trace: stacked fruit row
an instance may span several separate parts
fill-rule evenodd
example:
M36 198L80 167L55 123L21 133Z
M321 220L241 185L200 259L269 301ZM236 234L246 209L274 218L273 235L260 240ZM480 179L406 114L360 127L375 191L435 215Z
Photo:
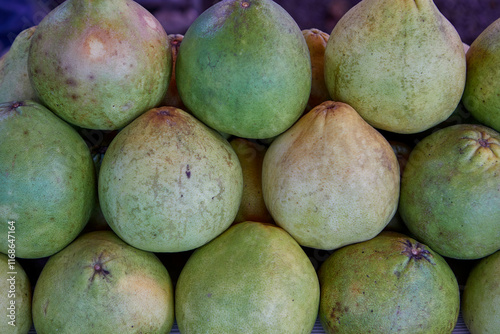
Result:
M0 63L0 234L7 294L0 297L5 318L1 332L27 332L33 324L38 333L168 333L176 320L182 333L310 333L318 316L328 333L451 333L461 310L472 334L499 329L500 213L500 88L496 80L500 61L500 20L490 25L470 47L463 44L457 32L431 1L363 0L346 13L329 35L316 29L301 30L289 14L272 0L223 0L197 17L185 35L168 35L153 15L132 0L68 0L48 14L38 26L22 31ZM449 261L477 261L461 296L456 274L449 265ZM46 259L42 271L33 280L22 270L23 259ZM170 255L187 258L173 275ZM314 250L329 254L320 264L308 255Z

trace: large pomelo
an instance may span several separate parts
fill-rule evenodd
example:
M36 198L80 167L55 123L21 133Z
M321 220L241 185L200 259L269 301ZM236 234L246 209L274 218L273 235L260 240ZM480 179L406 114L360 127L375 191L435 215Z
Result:
M220 135L183 110L172 107L160 107L148 111L136 119L116 135L105 153L100 169L98 190L101 209L110 227L126 242L143 250L159 252L179 252L197 248L219 235L232 224L238 211L242 196L243 182L242 170L237 156L228 142Z
M81 236L60 252L52 256L45 265L36 283L33 298L33 323L38 334L49 333L103 333L153 333L164 334L171 330L174 320L173 286L168 271L154 254L139 250L127 244L110 231L95 231Z
M67 0L47 14L37 27L32 39L28 57L28 69L31 82L37 94L44 105L68 122L84 128L101 129L120 129L141 114L159 104L167 91L172 71L172 57L166 32L158 20L148 11L133 0Z
M315 269L304 251L288 233L275 225L247 221L234 225L221 235L193 253L182 270L177 283L175 299L176 317L179 328L182 333L270 333L299 333L310 334L316 320L319 302L319 284Z
M393 232L383 232L373 239L344 247L334 252L321 266L318 274L321 286L321 298L319 314L320 321L327 333L347 334L370 333L389 333L438 334L451 333L458 319L460 300L459 287L453 271L441 256L428 247L405 235Z
M50 256L69 244L82 230L89 219L95 202L96 190L95 171L89 148L77 131L40 104L32 101L0 103L0 237L7 241L10 221L15 223L16 256L23 258L36 258ZM1 253L7 253L8 242L1 242L0 249Z
M194 115L211 127L221 132L246 138L271 138L284 131L294 123L303 112L310 94L312 75L308 48L300 29L294 20L281 6L270 0L225 0L215 4L204 12L194 21L185 34L177 57L175 73L180 96L187 107Z
M460 124L443 128L429 135L419 142L411 152L401 180L401 191L399 211L410 232L418 239L443 256L460 259L479 259L500 249L500 134L492 129L482 125Z
M277 224L286 230L303 246L327 250L338 248L345 245L370 239L383 230L395 213L398 205L400 180L399 165L395 154L389 142L375 129L362 119L360 115L350 106L344 103L328 101L317 106L306 114L289 129L274 140L265 154L262 170L262 184L264 200L269 211Z

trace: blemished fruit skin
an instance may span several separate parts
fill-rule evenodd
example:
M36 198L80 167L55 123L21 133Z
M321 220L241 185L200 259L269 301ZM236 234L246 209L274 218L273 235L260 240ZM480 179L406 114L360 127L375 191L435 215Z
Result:
M182 100L191 113L209 126L221 132L245 138L261 139L273 137L286 130L300 117L306 105L311 89L311 66L308 48L300 29L293 19L281 6L270 0L226 0L217 3L206 10L194 21L185 34L178 55L175 68L178 90Z
M4 240L8 239L8 220L15 223L16 257L25 258L37 258L49 256L59 251L76 238L88 221L95 201L96 191L96 178L94 166L89 148L77 131L46 108L32 101L0 103L0 182L2 191L0 191L0 237ZM0 252L7 253L8 243L0 243Z
M497 333L500 326L500 251L498 251L480 260L478 264L471 270L468 277L464 288L462 302L462 313L464 321L467 327L472 334L490 334Z
M209 128L185 111L172 107L160 107L152 109L140 116L117 134L106 151L100 168L98 189L101 209L110 227L124 240L133 246L147 251L160 252L178 252L191 250L201 246L221 233L232 224L238 211L242 196L243 182L242 170L237 156L230 144L215 131Z
M0 103L16 101L22 101L29 100L38 101L37 95L30 82L28 71L28 53L32 36L37 26L33 26L22 31L17 35L9 50L0 59Z
M100 333L104 334L121 333L169 333L174 323L174 295L173 286L168 271L155 254L139 250L125 243L111 231L97 231L82 235L60 252L52 256L44 266L35 286L33 297L33 323L38 334L69 333Z
M498 78L500 75L500 19L497 19L486 28L471 44L466 54L467 68L467 77L462 100L465 107L475 118L483 124L500 132L500 97L498 93L500 90L500 85Z
M47 14L39 24L32 39L28 57L28 69L31 82L42 103L59 116L68 122L83 128L107 130L120 129L144 112L158 105L164 97L168 87L172 70L172 57L166 32L156 18L139 4L130 0L67 0Z
M316 321L319 302L319 284L316 272L305 252L287 232L272 224L246 221L232 226L222 234L193 253L182 270L177 282L175 299L176 317L180 332L185 333L277 333L299 333L310 334Z
M375 129L363 120L355 110L346 103L326 101L307 113L296 123L272 142L265 155L262 170L262 180L264 201L275 222L289 233L303 246L326 250L330 250L372 238L383 230L394 215L398 206L400 183L399 165L395 154L389 142Z
M0 288L3 294L0 298L0 316L4 320L0 322L0 332L7 334L26 334L30 331L32 323L32 315L31 311L32 297L32 289L30 280L24 269L18 261L15 260L15 252L8 255L0 253Z
M400 233L384 231L373 239L344 247L335 251L321 266L318 273L321 289L321 297L319 313L319 319L326 333L355 333L394 333L437 334L452 333L458 319L460 304L460 295L458 283L452 270L442 257L426 246Z
M349 10L337 23L330 34L325 53L325 80L332 100L348 103L371 125L379 129L402 134L414 134L425 130L445 120L453 112L460 100L465 86L466 64L463 42L455 28L440 12L432 0L401 1L397 0L363 0Z
M478 259L497 251L500 247L500 134L489 127L472 124L459 124L440 129L419 141L410 154L402 177L399 210L401 216L409 230L415 237L443 256L458 259Z

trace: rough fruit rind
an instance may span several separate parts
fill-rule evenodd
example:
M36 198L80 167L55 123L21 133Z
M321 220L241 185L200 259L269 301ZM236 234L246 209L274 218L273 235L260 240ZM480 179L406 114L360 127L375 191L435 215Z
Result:
M468 277L464 288L462 302L462 312L465 324L472 334L495 333L500 327L500 286L499 282L500 272L500 250L480 260L478 264L472 269Z
M8 241L8 221L15 222L16 257L25 258L37 258L49 256L59 251L72 241L82 230L90 217L96 194L96 176L89 148L76 130L56 116L48 109L33 101L24 101L0 104L0 181L2 191L0 191L0 237ZM0 251L5 254L8 250L8 243L0 243Z
M497 19L486 28L473 42L468 50L466 55L467 65L467 77L462 100L465 107L476 119L485 125L494 129L500 132L500 97L498 93L500 86L498 79L500 72L500 19Z
M52 256L44 266L35 286L33 297L33 321L38 334L67 333L87 333L96 332L107 334L124 332L161 334L170 332L174 322L173 286L168 271L155 254L139 250L127 244L110 231L98 231L82 235L60 252Z
M334 252L321 266L318 273L321 286L321 297L319 318L326 333L413 333L417 334L440 333L452 333L459 315L460 299L459 287L454 273L443 258L425 245L405 235L393 232L383 232L373 239L344 247Z
M140 249L158 252L177 252L190 250L201 246L221 233L231 225L237 213L242 196L243 180L240 163L234 151L227 141L214 131L183 110L172 107L162 107L152 109L140 116L118 133L107 150L101 165L99 177L99 197L102 211L110 227L126 242Z
M158 105L166 93L172 70L172 58L166 32L156 18L139 4L131 0L69 0L64 2L45 16L38 26L33 37L28 58L28 70L33 87L43 104L59 116L68 122L84 128L108 130L120 129L142 113Z
M315 269L304 251L288 233L275 225L247 221L234 225L218 237L194 252L182 270L177 283L175 300L177 323L182 333L296 333L311 334L316 319L319 302L319 284Z
M499 189L500 161L500 134L492 129L482 125L460 124L440 129L417 143L410 155L402 177L399 211L410 232L418 239L443 256L460 259L479 259L500 249L500 193Z
M363 0L353 7L340 19L331 32L325 52L325 80L332 99L350 104L367 122L376 128L398 133L411 134L423 131L445 120L453 112L460 100L465 86L466 64L463 44L455 28L439 11L432 0L401 1L397 0Z
M264 201L275 222L289 233L303 246L327 250L370 239L379 233L388 223L396 211L398 203L400 178L398 161L391 146L381 134L362 119L356 111L348 105L340 102L327 101L311 110L289 129L274 140L267 151L263 161L262 177Z
M311 90L311 66L308 49L300 29L294 20L281 6L270 0L226 0L217 3L205 11L194 21L185 34L178 54L175 71L178 89L182 100L191 113L209 126L221 132L245 138L256 138L260 139L273 137L286 130L300 117L306 105Z

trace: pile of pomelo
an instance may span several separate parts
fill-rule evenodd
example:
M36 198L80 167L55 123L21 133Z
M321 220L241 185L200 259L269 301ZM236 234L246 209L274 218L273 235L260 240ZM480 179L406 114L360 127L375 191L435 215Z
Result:
M431 1L363 0L344 15L330 34L314 29L302 30L282 7L270 0L222 0L203 12L183 35L167 33L152 14L132 0L67 0L48 14L39 25L21 32L0 62L0 185L1 333L27 333L33 326L37 333L169 333L176 322L180 333L310 333L318 318L326 333L452 333L461 311L471 333L495 333L500 327L500 18L485 29L469 47Z

